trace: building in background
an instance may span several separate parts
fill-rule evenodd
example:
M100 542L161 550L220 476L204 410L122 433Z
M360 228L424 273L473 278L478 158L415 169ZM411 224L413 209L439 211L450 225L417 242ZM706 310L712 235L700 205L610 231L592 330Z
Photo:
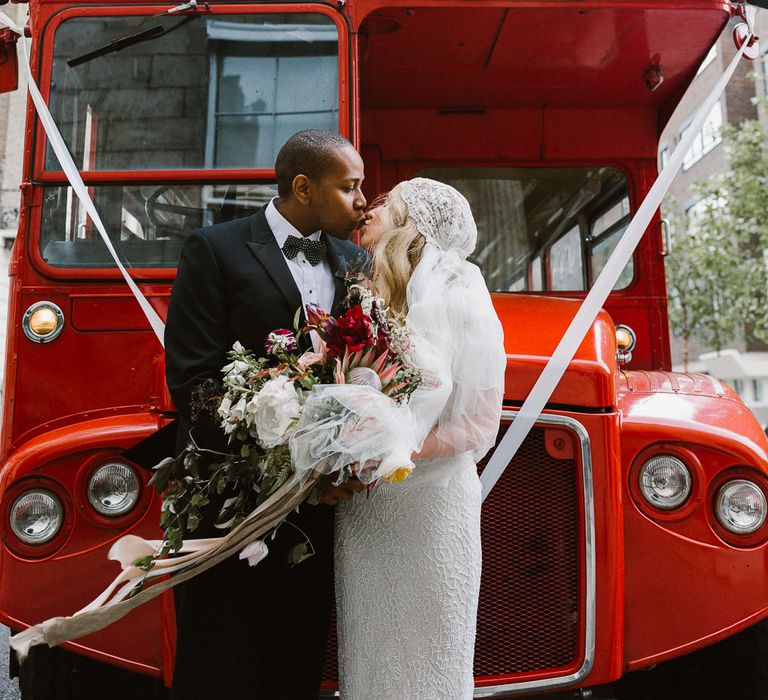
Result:
M693 146L685 157L683 168L670 187L671 201L678 211L669 211L670 203L663 212L666 218L682 221L696 217L705 204L694 185L728 171L728 150L720 135L721 128L726 125L737 125L746 120L759 119L768 134L768 42L764 38L761 48L763 52L761 58L755 61L742 60L721 98L710 113L704 126L697 135ZM690 371L705 372L731 385L753 411L764 426L768 420L768 409L763 382L768 382L768 354L763 347L749 347L743 338L734 338L730 348L717 354L692 337L690 347L690 356L699 360L688 364ZM741 20L735 18L716 43L702 64L689 90L665 128L660 141L659 166L665 165L670 154L690 126L696 110L711 90L737 52L732 36L732 27ZM768 38L768 11L757 11L756 33ZM683 342L673 336L671 341L673 364L680 369Z

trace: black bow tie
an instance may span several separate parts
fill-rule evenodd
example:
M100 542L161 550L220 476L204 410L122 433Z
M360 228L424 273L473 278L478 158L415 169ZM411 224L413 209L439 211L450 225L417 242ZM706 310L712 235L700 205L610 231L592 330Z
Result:
M293 259L298 255L299 251L303 252L308 262L314 266L327 258L327 250L325 242L321 241L315 241L305 237L297 237L290 234L282 247L282 250L286 258Z

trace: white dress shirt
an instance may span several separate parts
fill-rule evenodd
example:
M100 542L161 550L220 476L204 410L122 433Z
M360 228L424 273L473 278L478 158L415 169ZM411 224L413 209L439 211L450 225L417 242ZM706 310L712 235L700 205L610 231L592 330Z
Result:
M289 259L283 254L289 269L301 295L302 304L305 309L308 304L317 304L329 314L333 305L335 290L333 275L327 259L314 266L310 264L303 252L299 251L295 258ZM267 206L264 214L276 240L281 249L290 235L302 238L302 234L280 214L276 207L274 198ZM317 231L311 234L308 238L315 241L320 239L321 232Z

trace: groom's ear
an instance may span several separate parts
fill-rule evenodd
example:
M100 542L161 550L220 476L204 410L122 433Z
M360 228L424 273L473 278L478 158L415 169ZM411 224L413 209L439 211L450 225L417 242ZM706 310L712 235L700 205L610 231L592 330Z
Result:
M292 192L295 199L300 203L304 205L309 203L311 195L310 196L311 184L309 179L306 175L300 174L293 179L292 186Z

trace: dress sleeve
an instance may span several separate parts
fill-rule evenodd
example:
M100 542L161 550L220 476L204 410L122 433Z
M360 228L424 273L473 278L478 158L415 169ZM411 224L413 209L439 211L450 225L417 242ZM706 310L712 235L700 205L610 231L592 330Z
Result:
M408 405L417 434L419 457L444 457L471 452L476 460L481 459L493 445L499 428L506 363L502 329L480 271L475 265L446 253L428 250L409 283L408 296L409 305L408 322L414 345L414 360L424 376L424 382L412 395Z

